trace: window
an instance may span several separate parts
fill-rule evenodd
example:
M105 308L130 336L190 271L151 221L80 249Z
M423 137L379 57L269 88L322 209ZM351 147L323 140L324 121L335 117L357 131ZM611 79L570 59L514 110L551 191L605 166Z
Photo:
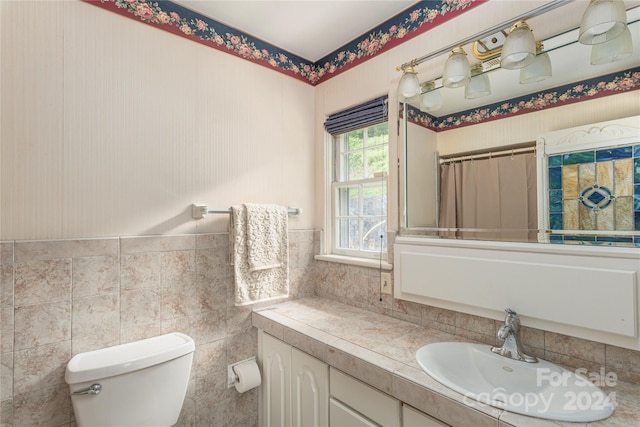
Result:
M373 258L386 257L387 202L386 181L389 161L388 150L388 123L385 122L333 136L334 169L332 186L333 238L333 254Z
M331 136L330 153L327 160L331 167L331 196L327 203L331 210L327 224L329 241L325 241L331 248L331 254L374 259L386 259L387 199L387 180L389 159L388 150L389 137L388 124L387 95L329 116L325 122L325 129Z

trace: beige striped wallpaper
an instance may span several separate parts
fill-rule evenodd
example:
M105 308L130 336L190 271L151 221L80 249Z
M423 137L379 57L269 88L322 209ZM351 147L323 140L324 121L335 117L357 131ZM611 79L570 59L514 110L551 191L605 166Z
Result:
M222 209L243 202L262 202L303 207L305 215L292 219L291 227L300 229L313 227L313 87L291 78L78 1L34 2L1 2L2 56L1 239L41 239L227 231L228 217L216 214L197 222L191 218L190 205L195 202Z

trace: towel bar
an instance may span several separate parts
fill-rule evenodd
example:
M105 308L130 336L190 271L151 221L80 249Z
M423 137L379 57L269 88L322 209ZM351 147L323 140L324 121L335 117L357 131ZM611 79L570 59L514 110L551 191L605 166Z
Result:
M231 214L231 208L223 209L208 209L207 205L202 205L192 204L192 217L195 219L200 219L204 218L208 214ZM287 209L289 215L302 215L302 209L295 207L288 207Z

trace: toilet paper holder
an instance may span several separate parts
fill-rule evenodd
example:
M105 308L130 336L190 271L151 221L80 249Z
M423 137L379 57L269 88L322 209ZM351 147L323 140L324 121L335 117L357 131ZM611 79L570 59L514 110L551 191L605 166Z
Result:
M254 356L247 359L228 365L228 388L231 388L235 386L236 382L240 381L238 376L235 372L233 368L234 367L249 361L255 361L256 357Z

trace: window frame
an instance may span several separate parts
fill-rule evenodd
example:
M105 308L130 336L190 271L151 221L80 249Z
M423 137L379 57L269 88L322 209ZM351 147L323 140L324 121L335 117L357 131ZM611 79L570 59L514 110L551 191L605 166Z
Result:
M382 174L376 173L371 177L348 180L348 170L345 174L345 166L343 156L351 152L363 150L363 166L367 168L366 158L370 148L385 147L389 156L389 120L336 135L331 135L327 133L331 152L329 166L330 171L329 175L330 193L328 198L330 218L327 222L327 226L329 233L330 254L364 259L386 261L388 250L387 234L389 213L388 208L388 174L389 162L387 161L386 170ZM369 250L344 248L339 246L340 238L340 228L339 223L340 219L356 217L358 221L358 233L359 243L362 244L364 240L362 225L366 218L376 217L383 218L383 242L379 250L373 251ZM385 201L381 211L381 215L363 215L362 209L363 195L362 190L371 185L380 186ZM338 211L340 204L340 189L357 187L359 190L357 215L340 215ZM367 128L387 123L387 136L386 143L367 146ZM363 146L356 150L342 150L340 145L349 143L344 139L348 132L364 130L364 136ZM341 176L347 178L340 180ZM370 229L374 230L379 227Z

